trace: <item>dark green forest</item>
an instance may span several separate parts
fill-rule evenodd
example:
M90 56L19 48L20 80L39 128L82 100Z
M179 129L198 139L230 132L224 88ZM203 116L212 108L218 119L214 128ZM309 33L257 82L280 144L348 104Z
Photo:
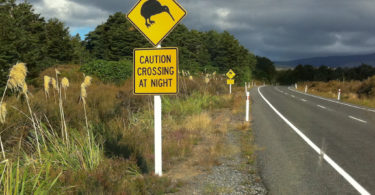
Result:
M226 73L229 69L233 69L237 73L239 81L247 81L251 80L251 74L254 69L256 64L256 57L240 44L231 33L225 31L221 33L214 31L203 32L188 29L184 24L179 24L172 32L162 43L163 47L173 46L179 48L180 56L180 69L189 71L193 73L201 72L210 73L216 71L219 73ZM97 59L109 61L128 60L132 58L134 48L148 48L153 46L127 21L124 13L118 12L111 16L104 24L97 26L95 30L89 33L84 41L85 47L93 59Z
M325 82L333 80L348 81L353 80L357 80L362 81L374 75L375 75L375 67L365 64L355 67L336 68L332 68L323 65L318 67L315 67L311 65L299 65L292 70L288 70L278 71L277 78L275 78L278 83L283 84L290 84L302 81L320 81Z
M39 14L35 13L32 5L27 2L18 3L14 0L0 0L0 86L5 86L9 68L18 61L27 63L29 74L28 78L30 83L44 69L62 64L77 64L82 65L82 71L95 76L107 82L120 82L131 76L133 48L148 48L153 46L127 21L124 13L119 12L109 16L106 22L98 26L82 40L79 35L71 36L68 27L57 18L47 20ZM173 46L179 48L180 56L180 69L189 71L193 74L215 72L222 74L226 73L230 68L236 72L237 85L253 79L268 83L288 84L300 81L358 80L363 80L375 74L375 68L364 64L354 68L338 68L334 69L327 66L316 67L309 65L300 65L290 70L277 71L272 61L265 57L255 56L243 46L239 42L236 38L227 31L221 32L214 31L202 32L190 29L180 23L162 43L163 47Z
M14 0L2 0L0 3L0 74L0 86L4 86L9 68L18 61L27 62L30 77L36 77L40 71L44 69L57 64L70 63L80 63L83 50L80 36L70 36L69 30L62 22L57 19L53 19L47 20L38 14L35 14L31 4L26 3L21 3L17 4Z
M122 76L126 79L129 75L129 69L132 65L132 56L134 48L152 47L142 35L127 20L125 14L119 12L110 16L106 22L98 26L82 40L79 35L71 36L67 26L56 18L47 20L35 12L32 5L27 2L18 3L14 0L0 0L0 7L0 86L5 86L8 71L10 67L18 61L27 63L30 82L44 69L62 64L77 64L82 65L82 70L99 77L105 74L111 76L103 79L108 81L117 80ZM163 47L173 46L179 48L180 56L180 69L190 71L193 75L200 72L209 73L216 72L223 74L232 68L237 74L237 83L251 80L252 74L256 66L256 57L240 44L236 38L228 32L219 32L213 31L203 32L192 30L181 24L177 26L174 30L162 43ZM118 68L124 68L124 75L118 75ZM108 70L112 65L117 67L113 70Z

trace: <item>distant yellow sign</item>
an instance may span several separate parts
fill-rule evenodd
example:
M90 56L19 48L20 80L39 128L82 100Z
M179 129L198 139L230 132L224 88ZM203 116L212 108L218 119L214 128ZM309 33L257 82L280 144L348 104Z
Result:
M133 55L133 62L134 68L133 72L134 94L137 95L169 95L178 93L178 65L179 61L178 54L178 48L161 48L157 49L135 49Z
M235 75L234 71L230 69L226 75L229 79L230 79L234 78L236 74Z
M227 85L234 85L235 81L234 79L227 79Z
M151 42L154 46L158 45L173 29L187 14L186 10L179 5L175 0L140 0L127 15L128 20Z

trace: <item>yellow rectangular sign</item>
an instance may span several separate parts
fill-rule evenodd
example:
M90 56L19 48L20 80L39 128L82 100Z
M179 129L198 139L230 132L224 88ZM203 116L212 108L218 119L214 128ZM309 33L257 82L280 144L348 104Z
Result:
M172 95L178 93L178 65L179 61L178 52L178 48L168 48L148 49L134 49L133 58L133 62L134 68L133 72L134 94L137 95Z
M232 79L227 79L227 85L234 85L235 81Z

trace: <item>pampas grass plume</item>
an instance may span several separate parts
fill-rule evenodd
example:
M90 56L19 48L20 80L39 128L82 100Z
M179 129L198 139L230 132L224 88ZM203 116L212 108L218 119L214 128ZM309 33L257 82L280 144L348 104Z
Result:
M205 83L207 84L211 81L210 80L207 76L205 79Z
M8 87L13 90L15 90L22 89L25 82L25 80L27 72L26 64L24 63L18 63L12 67L10 71L8 83Z
M90 86L92 81L92 77L88 76L85 76L84 82L82 83L86 86L84 87L89 87Z
M46 94L48 95L49 93L49 88L51 81L51 77L47 76L44 76L44 89Z
M0 121L1 123L5 123L5 121L7 113L6 103L4 101L0 106Z
M70 84L68 79L65 77L64 77L61 82L63 88L66 89L68 88Z
M189 76L189 80L193 81L191 80L193 80L193 76Z
M28 92L28 87L26 83L25 81L22 87L22 92L26 95Z
M87 98L87 94L86 87L85 83L82 83L81 86L81 97L84 104L86 103L85 99Z
M57 85L57 83L55 79L53 78L51 78L51 82L54 89L57 90L58 90Z

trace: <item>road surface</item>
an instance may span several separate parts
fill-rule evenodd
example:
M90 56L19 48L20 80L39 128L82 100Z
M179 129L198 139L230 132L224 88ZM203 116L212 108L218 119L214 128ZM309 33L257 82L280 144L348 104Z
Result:
M290 88L281 86L268 86L251 89L251 98L253 102L252 113L252 121L256 144L260 149L257 153L257 163L260 173L267 188L271 194L375 194L375 110L369 109L348 104L336 103L336 101L324 99L297 92Z

